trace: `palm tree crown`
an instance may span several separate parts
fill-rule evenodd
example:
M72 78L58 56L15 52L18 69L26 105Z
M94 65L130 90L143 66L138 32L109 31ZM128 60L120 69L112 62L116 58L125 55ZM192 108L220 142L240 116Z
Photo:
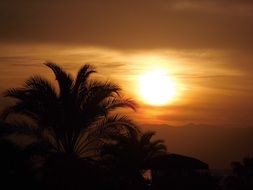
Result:
M10 89L5 92L5 96L14 98L17 100L15 104L7 108L1 116L4 118L13 113L25 115L34 120L37 126L36 130L43 136L43 139L49 141L55 151L81 155L86 151L91 151L95 142L107 131L113 131L122 129L129 130L137 130L134 124L126 116L114 115L110 112L121 107L127 107L135 109L136 105L132 100L128 99L122 98L120 94L120 87L110 82L103 82L96 80L91 80L90 75L96 72L91 66L86 64L79 70L75 79L56 64L51 63L44 64L52 70L56 78L59 87L59 91L47 80L39 76L32 77L26 81L22 88L18 88Z
M112 163L116 167L126 173L135 170L136 173L140 172L143 170L150 169L150 163L156 158L166 154L166 147L162 140L151 140L155 132L147 132L143 133L137 132L132 132L134 133L129 133L125 135L120 134L118 135L112 135L108 141L104 145L101 150L102 158Z

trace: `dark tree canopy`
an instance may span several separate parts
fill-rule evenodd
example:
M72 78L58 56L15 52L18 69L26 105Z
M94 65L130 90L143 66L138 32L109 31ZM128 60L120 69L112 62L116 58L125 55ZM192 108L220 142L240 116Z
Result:
M80 68L75 78L65 71L59 65L52 63L44 64L52 70L58 83L59 91L47 80L39 76L32 77L25 81L24 86L7 90L3 95L13 98L17 100L15 104L7 108L2 115L4 119L12 114L24 115L37 123L35 127L26 127L27 131L32 130L38 134L40 134L40 138L50 143L54 151L63 152L70 154L74 153L80 155L89 152L94 151L94 149L99 143L100 138L108 132L120 130L138 130L132 121L125 116L111 113L118 108L130 108L135 110L136 104L130 99L123 98L120 93L121 90L119 86L113 83L98 81L89 77L96 72L92 66L87 64Z

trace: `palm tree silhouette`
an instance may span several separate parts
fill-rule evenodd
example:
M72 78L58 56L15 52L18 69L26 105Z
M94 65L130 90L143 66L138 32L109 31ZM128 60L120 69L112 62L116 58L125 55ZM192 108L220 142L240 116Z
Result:
M75 79L56 64L51 63L44 64L52 70L56 78L59 88L59 93L49 81L39 76L32 77L26 81L23 87L10 89L3 94L7 97L11 97L17 100L15 104L7 108L2 114L2 118L5 119L11 114L18 114L23 115L35 121L37 127L26 127L27 131L32 130L37 136L41 140L49 142L53 150L57 152L63 152L67 154L75 154L79 156L86 154L91 154L100 142L100 138L107 133L123 130L127 132L131 131L138 130L131 120L124 116L112 114L112 111L118 108L131 108L135 111L136 105L132 100L128 99L122 98L120 94L121 89L116 85L110 82L103 82L96 80L91 80L90 75L96 72L91 65L86 64L79 70Z
M133 132L133 133L113 135L110 136L107 142L106 141L101 150L101 156L105 163L111 167L110 169L114 172L114 174L117 178L121 178L118 180L123 182L124 185L127 189L126 181L130 187L134 184L141 184L144 182L143 173L145 170L150 169L150 165L154 159L163 155L166 154L166 147L162 140L151 140L155 132L147 132L143 133L137 132Z

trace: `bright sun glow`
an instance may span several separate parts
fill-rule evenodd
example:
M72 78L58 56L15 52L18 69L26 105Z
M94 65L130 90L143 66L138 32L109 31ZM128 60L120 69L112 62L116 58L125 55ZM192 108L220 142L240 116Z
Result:
M176 93L176 89L174 81L162 70L153 70L153 71L146 73L140 77L140 93L145 102L151 105L161 106L167 104L172 100Z

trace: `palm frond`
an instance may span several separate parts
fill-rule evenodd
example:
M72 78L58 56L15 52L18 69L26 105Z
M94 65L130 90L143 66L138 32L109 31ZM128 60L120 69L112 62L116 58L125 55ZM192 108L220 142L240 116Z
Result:
M61 67L54 63L48 62L44 64L51 69L54 73L59 86L60 92L60 97L64 98L65 97L70 95L71 91L71 87L73 83L73 81L72 77L61 68Z
M45 120L51 117L52 118L57 114L58 106L58 98L55 90L50 83L46 80L38 76L34 76L36 77L32 77L26 81L23 88L15 89L11 89L5 92L5 95L10 97L14 97L20 100L13 105L5 109L2 115L3 118L6 118L9 114L16 113L26 115L31 118L35 120L39 121Z
M26 94L31 93L36 93L34 92L40 93L44 93L43 95L46 97L50 97L57 98L56 90L54 88L49 81L39 76L34 76L25 81L24 89Z
M110 98L108 99L103 102L102 103L102 107L104 107L107 112L112 111L118 108L130 108L135 111L136 111L137 103L130 99L116 98Z
M103 101L104 99L115 96L116 95L114 94L119 95L119 91L121 91L120 87L117 85L109 82L91 81L90 81L86 88L83 91L81 88L80 94L82 98L83 101L81 102L84 104L91 103L95 103L97 104Z
M8 107L3 110L1 114L1 119L6 120L7 117L12 114L18 114L27 116L32 119L36 121L39 119L36 114L35 110L33 110L31 106L25 102L19 102L15 104L16 105L10 106Z
M155 132L151 131L147 131L149 132L145 132L141 137L140 142L142 145L149 144L151 139L155 134Z
M38 138L41 138L41 132L40 128L38 128L24 121L12 121L12 123L4 123L4 125L1 125L2 135L20 134L34 135Z
M117 85L111 83L103 82L93 81L89 84L87 92L86 90L83 95L80 91L80 96L82 100L80 106L80 112L82 116L84 124L85 123L91 123L107 115L109 113L108 112L102 104L102 102L109 98L114 96L118 96L120 89Z
M167 148L166 147L163 141L161 140L158 140L151 142L149 146L149 149L159 150L166 151Z
M116 114L105 118L101 120L96 124L96 128L97 128L99 133L104 136L109 136L107 135L111 134L115 136L115 134L135 135L140 132L140 131L136 124L130 119L127 116Z
M129 135L130 134L132 135L139 132L139 130L137 126L127 117L116 114L116 115L108 117L106 117L94 123L89 127L88 128L84 127L81 131L81 132L78 138L78 141L81 141L84 135L87 141L93 141L91 140L96 139L98 140L102 138L107 138L114 137L119 134Z
M82 66L78 72L74 85L72 89L73 89L74 96L76 96L78 92L81 88L82 87L86 87L87 84L86 84L89 77L92 73L96 73L96 72L92 66L88 64L84 64L86 65Z
M13 88L9 89L3 92L3 96L5 97L9 97L14 98L20 100L24 99L26 96L26 89L22 88Z

